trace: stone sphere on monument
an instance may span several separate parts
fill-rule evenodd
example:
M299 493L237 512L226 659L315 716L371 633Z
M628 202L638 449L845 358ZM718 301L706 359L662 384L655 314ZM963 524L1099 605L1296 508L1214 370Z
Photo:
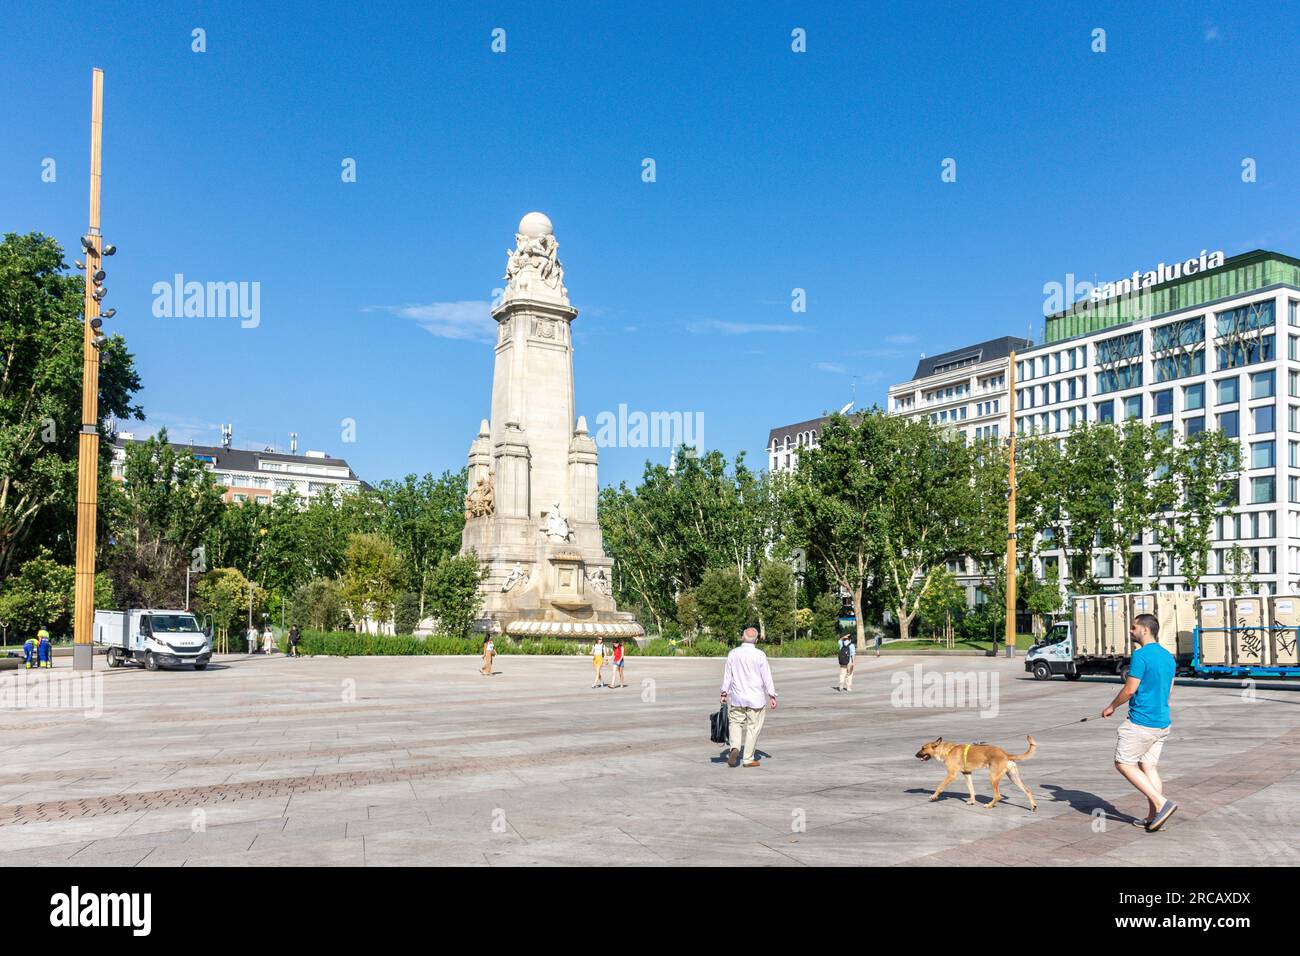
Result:
M521 219L517 230L520 234L532 238L536 238L548 235L553 235L553 226L549 218L541 212L534 211L528 213Z

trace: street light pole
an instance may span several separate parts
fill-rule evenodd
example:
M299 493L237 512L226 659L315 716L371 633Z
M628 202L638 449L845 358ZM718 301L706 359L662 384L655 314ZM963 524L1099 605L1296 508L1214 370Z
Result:
M79 439L76 523L74 637L73 667L77 670L93 670L93 644L94 590L99 442L98 389L99 354L94 341L95 330L90 323L99 316L99 300L94 296L95 286L92 276L100 267L103 243L100 228L103 70L96 68L92 70L92 100L88 247L84 246L86 271L83 328L82 411Z
M1006 615L1005 630L1006 656L1013 659L1016 643L1016 622L1015 618L1017 582L1016 479L1016 446L1015 351L1009 355L1008 378L1009 482L1006 569Z

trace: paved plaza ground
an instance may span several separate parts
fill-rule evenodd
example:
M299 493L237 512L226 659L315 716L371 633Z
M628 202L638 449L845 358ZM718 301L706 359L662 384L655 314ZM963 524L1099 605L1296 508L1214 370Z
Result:
M1272 865L1300 863L1300 687L1262 683L1245 694L1239 683L1180 682L1173 697L1175 724L1161 765L1168 791L1183 807L1165 832L1149 836L1128 822L1145 804L1111 767L1116 719L1048 729L1102 709L1119 687L1116 679L1034 682L1019 658L862 657L852 694L835 692L835 661L773 659L781 707L766 719L760 769L728 768L706 733L723 665L721 659L631 658L628 690L594 689L586 658L498 656L495 677L485 678L473 657L302 659L228 657L202 672L99 668L102 716L87 718L80 710L0 709L0 865L935 865ZM927 738L990 742L1019 753L1033 732L1040 749L1021 769L1039 804L1031 814L1022 793L1004 779L1003 802L990 812L988 775L974 774L980 807L967 806L961 777L936 804L927 801L944 770L912 756ZM909 690L919 673L972 672L987 696L973 706L897 706L904 680ZM67 660L51 674L2 673L2 681L68 680Z

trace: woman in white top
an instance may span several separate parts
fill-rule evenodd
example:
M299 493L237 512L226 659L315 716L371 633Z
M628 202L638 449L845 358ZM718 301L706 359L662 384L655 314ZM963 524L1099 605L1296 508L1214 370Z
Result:
M603 641L603 637L600 637L592 648L592 660L595 673L596 681L592 686L594 688L604 687L602 670L606 651Z
M277 650L273 632L269 628L264 631L262 641L264 654L271 655Z

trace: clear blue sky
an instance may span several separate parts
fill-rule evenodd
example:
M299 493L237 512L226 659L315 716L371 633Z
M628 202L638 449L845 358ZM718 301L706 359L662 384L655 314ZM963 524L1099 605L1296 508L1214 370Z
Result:
M476 337L520 215L536 208L552 217L575 306L577 408L592 421L604 409L703 412L706 444L760 463L768 428L813 417L848 401L883 402L887 385L911 377L917 357L1003 334L1042 336L1042 285L1070 273L1105 281L1210 247L1232 254L1259 247L1300 255L1299 27L1293 9L1234 3L871 4L677 3L199 4L186 13L121 2L62 9L22 3L6 12L0 44L0 231L48 231L73 250L86 222L90 67L105 68L104 233L122 252L109 264L109 300L143 374L147 427L169 426L176 437L216 443L218 422L233 421L237 444L281 444L296 430L303 446L345 456L367 480L460 467L490 398L491 346ZM152 286L178 273L191 280L260 282L261 325L244 330L234 318L154 318ZM663 449L604 449L601 482L637 479L646 458L667 461ZM791 289L806 289L807 313L791 313ZM807 53L790 51L793 28L807 29ZM340 181L344 157L357 160L357 183ZM957 160L957 183L940 182L944 158ZM1258 182L1241 182L1243 158L1257 161ZM1105 28L1107 53L1092 53L1092 29ZM206 30L206 53L190 52L193 28ZM57 160L57 182L41 182L44 158ZM495 27L506 29L506 53L490 52ZM643 158L656 160L657 182L641 182ZM356 420L356 443L341 442L342 419Z

